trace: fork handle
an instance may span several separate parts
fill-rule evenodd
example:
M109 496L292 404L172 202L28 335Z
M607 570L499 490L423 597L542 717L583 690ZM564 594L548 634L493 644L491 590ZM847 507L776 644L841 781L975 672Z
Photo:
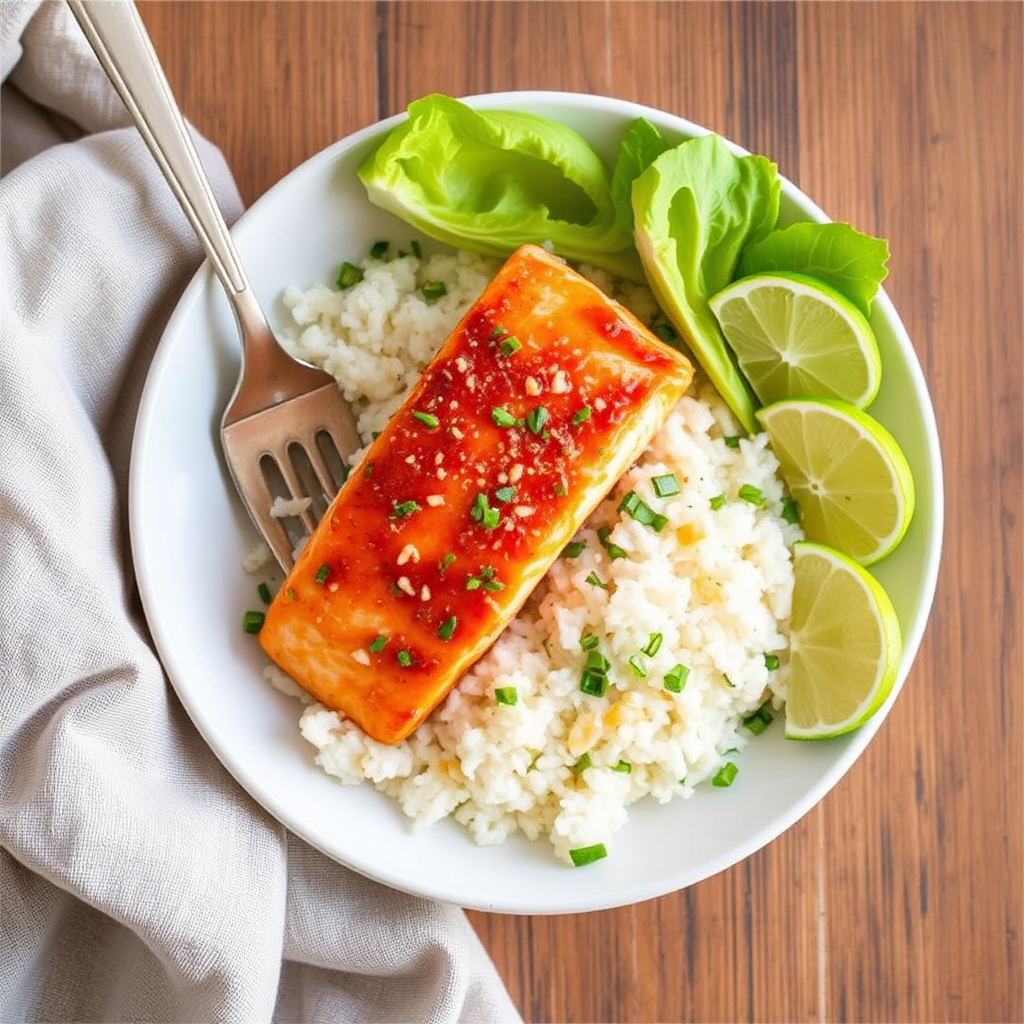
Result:
M269 364L279 357L278 346L257 303L225 221L184 120L133 0L66 0L85 35L186 214L228 295L241 329L246 360Z

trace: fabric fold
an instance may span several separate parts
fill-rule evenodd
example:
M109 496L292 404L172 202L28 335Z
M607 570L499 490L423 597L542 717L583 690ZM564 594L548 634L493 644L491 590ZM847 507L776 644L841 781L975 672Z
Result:
M149 639L132 573L127 522L128 470L135 415L148 366L177 298L202 259L200 247L144 145L125 116L64 3L0 4L0 60L6 77L0 97L0 148L5 154L0 192L0 592L0 1020L155 1020L510 1021L519 1019L493 966L461 910L392 891L327 859L290 834L245 794L206 746L173 694ZM199 138L200 152L229 221L242 206L229 170L213 146Z

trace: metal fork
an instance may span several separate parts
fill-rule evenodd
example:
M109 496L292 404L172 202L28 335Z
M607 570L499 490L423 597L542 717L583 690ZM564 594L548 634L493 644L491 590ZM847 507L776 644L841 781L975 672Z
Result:
M291 567L297 538L270 509L276 497L311 500L309 509L299 514L305 533L312 533L318 517L340 486L344 462L361 445L352 414L332 376L290 357L276 340L257 301L182 116L133 0L67 0L100 62L128 110L198 236L234 310L242 342L241 374L221 421L221 441L229 472L251 520L284 570Z

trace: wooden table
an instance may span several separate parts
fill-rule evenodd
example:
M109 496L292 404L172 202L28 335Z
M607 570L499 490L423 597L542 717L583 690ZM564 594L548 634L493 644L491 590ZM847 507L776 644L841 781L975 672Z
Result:
M1022 509L1022 6L1018 3L300 2L145 2L142 11L188 117L225 152L247 203L320 148L432 91L461 95L498 90L540 88L611 94L677 112L770 156L831 215L889 239L893 254L887 286L916 345L937 409L947 479L945 558L930 628L902 697L867 753L822 805L767 848L729 871L682 892L618 911L547 918L470 915L528 1021L938 1021L1020 1021L1024 1015L1021 939L1022 883L1021 515Z

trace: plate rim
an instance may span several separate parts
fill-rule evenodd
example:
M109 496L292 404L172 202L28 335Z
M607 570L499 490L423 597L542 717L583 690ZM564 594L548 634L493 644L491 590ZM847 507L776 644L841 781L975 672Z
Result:
M925 569L914 628L905 635L898 683L880 712L848 739L842 753L797 802L773 820L771 828L755 832L723 856L706 862L703 869L676 879L667 887L662 879L645 885L642 880L626 892L618 890L606 899L589 899L584 906L569 896L561 903L530 906L500 898L467 901L458 894L427 884L410 887L408 880L341 857L316 839L281 808L270 806L250 770L221 747L201 712L171 668L177 660L164 637L143 582L147 564L140 523L142 499L139 490L141 452L155 415L154 398L168 363L174 358L174 341L204 295L220 286L206 259L184 288L168 320L146 375L133 431L128 485L129 527L134 574L146 621L165 675L198 733L223 766L256 803L281 824L334 861L386 885L413 894L487 912L540 915L593 912L633 904L681 890L736 865L775 840L819 804L851 768L880 729L908 677L930 620L940 568L944 519L942 460L935 414L921 364L898 311L882 288L875 300L896 337L916 395L924 429L932 483L930 511L934 539ZM491 108L515 104L566 105L596 112L595 103L612 105L616 115L648 117L683 134L708 134L712 131L679 115L615 97L545 90L517 90L464 96L464 102ZM231 227L242 239L280 192L319 172L342 154L382 134L407 118L404 112L367 125L311 155L262 194ZM829 220L825 212L782 174L782 191L813 219ZM738 153L748 152L726 138L726 142Z

